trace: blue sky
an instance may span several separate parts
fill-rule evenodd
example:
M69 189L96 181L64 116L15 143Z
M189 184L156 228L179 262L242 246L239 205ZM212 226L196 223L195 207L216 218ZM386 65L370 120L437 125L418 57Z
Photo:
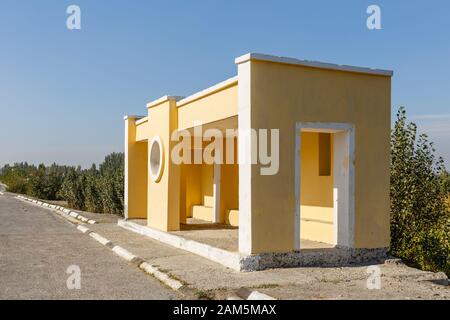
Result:
M450 1L420 1L362 1L299 1L202 1L198 0L172 1L74 1L50 0L44 1L2 0L0 14L0 165L17 161L88 165L101 161L107 153L123 150L123 115L128 114L143 114L146 103L165 94L188 95L237 74L234 58L248 52L258 52L321 61L394 70L392 93L393 116L400 105L406 105L409 116L436 144L437 150L450 168ZM371 3L381 6L382 30L367 30L366 25L366 9ZM81 7L81 30L67 30L66 25L66 8L73 3Z

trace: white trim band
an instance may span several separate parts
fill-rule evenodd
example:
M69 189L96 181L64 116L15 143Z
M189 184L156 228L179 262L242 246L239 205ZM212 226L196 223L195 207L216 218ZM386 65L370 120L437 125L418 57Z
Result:
M235 64L240 64L246 62L250 60L262 61L286 64L303 66L308 67L333 70L350 72L367 74L371 74L383 76L393 76L393 71L389 70L379 69L374 69L365 67L361 67L320 62L316 61L302 60L293 58L276 56L264 54L254 53L248 53L235 59Z

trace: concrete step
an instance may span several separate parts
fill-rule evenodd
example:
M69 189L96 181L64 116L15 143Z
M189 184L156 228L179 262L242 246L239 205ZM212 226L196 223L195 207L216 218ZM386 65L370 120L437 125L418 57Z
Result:
M208 221L212 221L213 217L213 208L211 207L200 205L193 205L191 208L191 213L193 218Z
M333 243L333 225L327 222L317 221L305 219L301 219L301 228L300 233L302 238L314 241L329 243Z
M204 196L204 206L209 207L213 208L212 207L214 206L214 197L212 196Z

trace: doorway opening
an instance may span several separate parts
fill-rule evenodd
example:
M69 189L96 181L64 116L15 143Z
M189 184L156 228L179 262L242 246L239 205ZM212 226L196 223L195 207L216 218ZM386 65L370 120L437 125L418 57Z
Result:
M309 123L297 123L296 128L295 184L296 207L294 224L295 230L294 246L296 250L308 248L353 247L354 228L354 125L338 123L321 123L311 122Z

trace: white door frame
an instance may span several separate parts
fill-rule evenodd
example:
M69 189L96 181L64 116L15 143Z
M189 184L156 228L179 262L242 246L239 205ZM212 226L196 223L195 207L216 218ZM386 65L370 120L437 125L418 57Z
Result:
M295 130L295 196L296 202L294 218L294 250L300 250L300 226L301 208L300 204L301 184L301 132L323 132L334 133L333 182L333 232L334 244L341 247L354 247L355 193L355 169L354 165L355 155L355 129L353 124L345 123L321 122L297 122Z

